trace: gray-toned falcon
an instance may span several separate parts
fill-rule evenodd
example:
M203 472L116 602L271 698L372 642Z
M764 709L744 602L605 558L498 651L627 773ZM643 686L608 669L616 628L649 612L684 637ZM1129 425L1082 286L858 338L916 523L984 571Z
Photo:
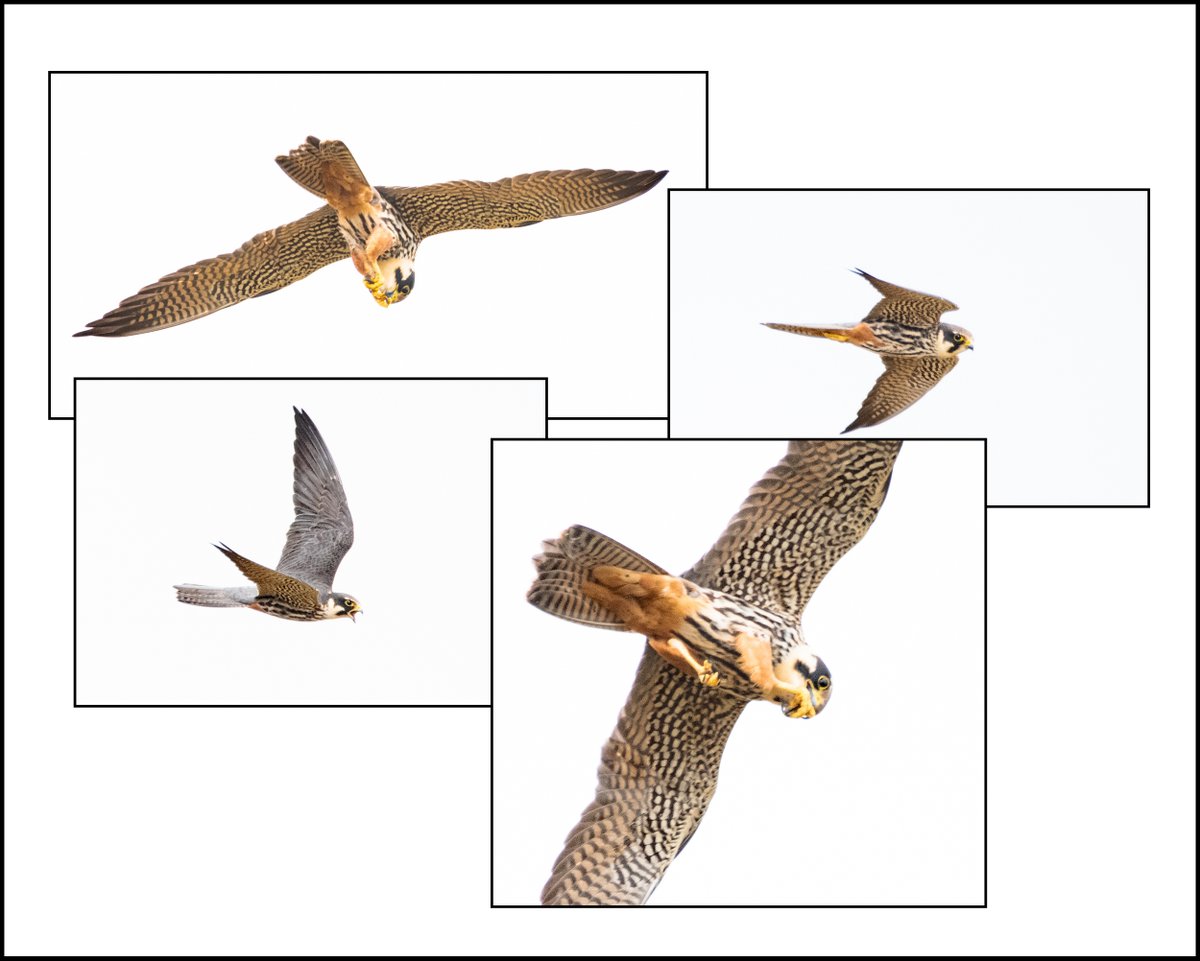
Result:
M904 288L878 279L861 270L855 270L884 296L859 324L830 328L768 323L764 325L773 329L854 344L880 354L886 368L865 399L856 418L842 433L880 423L901 412L918 400L955 366L963 349L973 349L973 337L965 328L939 321L942 313L959 309L953 303L935 296Z
M139 291L74 336L120 337L164 329L202 317L242 301L279 290L332 263L350 257L375 300L384 307L404 299L412 291L415 279L413 264L419 243L429 236L451 230L513 227L605 209L641 195L660 181L668 171L558 170L519 175L495 182L457 181L422 187L371 187L343 142L312 138L276 162L299 185L325 200L326 205L299 220L259 234L235 251L178 270Z
M294 407L295 422L293 503L295 513L277 569L271 569L243 557L224 545L216 545L256 587L215 588L189 584L176 585L177 599L184 603L209 607L246 607L286 619L311 621L347 617L353 619L362 608L353 596L332 591L332 583L338 567L353 543L353 523L340 477L327 446L308 414Z
M544 611L581 624L644 633L649 642L617 726L602 752L596 795L569 836L542 894L544 905L642 904L697 828L716 787L720 758L731 729L749 700L777 702L788 717L814 717L833 694L830 670L806 643L799 617L827 571L866 534L885 498L900 441L790 441L786 456L753 489L718 541L689 571L677 578L606 536L576 525L543 545L527 600Z

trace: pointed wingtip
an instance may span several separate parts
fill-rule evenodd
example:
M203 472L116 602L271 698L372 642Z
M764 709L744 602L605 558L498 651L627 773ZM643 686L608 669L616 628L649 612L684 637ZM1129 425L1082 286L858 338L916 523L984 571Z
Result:
M643 192L647 191L651 189L664 179L669 172L668 170L663 170L659 171L654 171L652 176L647 182Z
M92 336L96 334L96 330L92 328L88 328L80 331L72 335L74 337L81 337Z

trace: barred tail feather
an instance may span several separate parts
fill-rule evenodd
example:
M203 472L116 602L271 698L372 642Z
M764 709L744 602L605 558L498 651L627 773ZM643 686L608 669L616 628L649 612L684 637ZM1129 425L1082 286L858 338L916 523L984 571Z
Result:
M368 200L374 192L345 144L340 141L322 141L310 135L305 142L285 156L276 157L276 162L290 178L305 189L327 201L331 200L331 191L338 195L363 194Z
M578 623L615 630L626 630L625 626L615 614L599 605L582 592L581 585L591 579L591 570L601 566L613 566L640 572L666 574L665 570L623 545L591 529L576 525L566 530L556 539L543 542L543 552L533 559L538 574L527 595L528 602L549 614Z
M177 592L177 600L183 603L206 607L241 607L252 603L257 595L255 589L238 587L224 588L216 588L190 584L173 585Z
M810 336L824 337L834 340L843 342L847 340L847 328L843 327L837 328L803 326L775 323L764 323L763 326L773 329L791 333Z

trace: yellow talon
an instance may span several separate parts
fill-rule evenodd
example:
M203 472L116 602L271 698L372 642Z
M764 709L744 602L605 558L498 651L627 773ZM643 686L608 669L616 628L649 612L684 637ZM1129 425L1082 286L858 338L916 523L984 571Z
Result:
M381 306L386 307L393 302L385 292L382 278L377 274L370 277L364 277L363 283L371 294L374 300Z
M801 690L795 692L789 700L784 710L785 715L792 718L810 718L816 716L817 709L807 691Z

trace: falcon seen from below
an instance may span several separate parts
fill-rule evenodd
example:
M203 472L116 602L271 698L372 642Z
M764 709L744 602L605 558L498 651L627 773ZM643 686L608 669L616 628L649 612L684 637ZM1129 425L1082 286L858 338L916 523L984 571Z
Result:
M120 337L164 329L197 319L245 300L279 290L328 265L349 257L375 300L384 308L407 297L415 283L413 264L421 240L450 230L513 227L604 209L637 197L657 184L668 171L558 170L525 174L493 182L462 180L422 187L371 187L344 143L310 137L299 147L276 161L296 183L325 200L327 205L294 222L260 233L233 252L202 261L169 274L130 297L74 336Z
M830 568L866 534L884 500L900 441L790 441L786 456L757 483L717 543L678 579L629 549L587 528L576 526L543 545L527 600L542 610L576 623L646 634L649 643L614 732L602 751L596 795L569 836L541 896L544 905L644 904L670 864L695 831L714 792L721 755L731 729L749 700L776 702L788 717L812 718L832 697L831 671L807 644L799 621L806 604Z

